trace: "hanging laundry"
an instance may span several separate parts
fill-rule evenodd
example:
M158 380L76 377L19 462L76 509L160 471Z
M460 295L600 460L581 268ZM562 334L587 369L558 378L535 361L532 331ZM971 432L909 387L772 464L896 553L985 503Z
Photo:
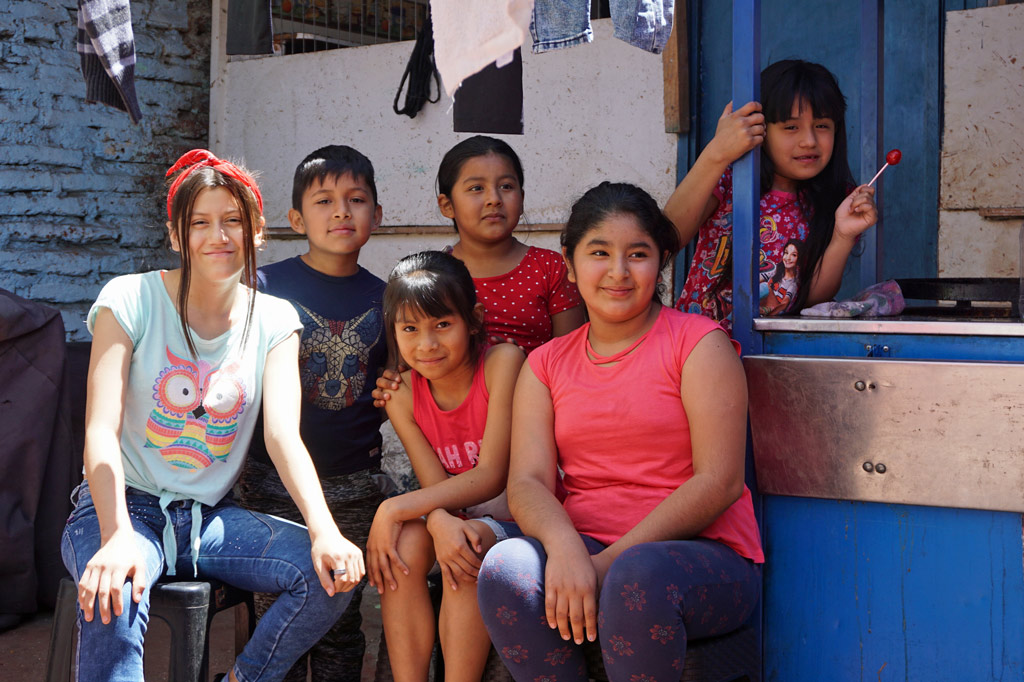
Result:
M592 42L593 34L590 22L590 0L535 0L532 22L530 28L533 39L533 53L538 54L549 51ZM672 30L675 0L609 0L609 7L614 29L614 36L634 46L655 54L660 54L667 43Z
M86 82L86 101L106 104L128 113L133 123L138 123L142 117L135 91L134 79L135 51L129 4L129 0L79 0L77 26L77 50L80 55L82 72Z
M273 35L271 5L270 0L231 0L228 4L226 47L225 52L229 55L256 55L273 53Z
M464 80L454 101L453 114L453 132L500 134L520 134L524 133L522 66L521 50L516 49L511 63L499 69L494 63Z
M428 11L415 43L410 59L399 85L393 104L393 109L396 114L408 116L413 119L427 103L436 103L440 98L440 77L435 63L434 52L433 30L430 12ZM399 101L407 84L405 105L399 107ZM437 93L435 98L431 98L431 81Z
M434 28L435 58L446 93L451 96L465 79L492 63L501 67L511 62L514 52L527 38L534 0L431 0L430 4Z

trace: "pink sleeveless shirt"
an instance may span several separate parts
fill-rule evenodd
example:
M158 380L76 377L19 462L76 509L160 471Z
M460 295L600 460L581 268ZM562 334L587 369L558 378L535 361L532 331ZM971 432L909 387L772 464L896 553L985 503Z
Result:
M641 339L633 352L596 360L588 356L588 324L564 336L553 339L528 355L531 370L551 393L558 458L567 494L563 504L576 529L608 545L619 539L684 482L694 476L689 425L680 394L681 371L692 349L706 334L721 327L705 317L664 307L650 330ZM724 543L741 555L761 564L764 559L749 490L745 486L741 497L698 535ZM714 400L714 386L707 386L707 399ZM615 364L601 366L615 358Z
M433 398L427 381L413 369L410 373L413 402L413 416L422 433L434 449L448 475L455 475L472 469L477 464L486 421L489 396L484 375L484 355L482 354L474 374L469 394L459 406L449 411L442 410Z

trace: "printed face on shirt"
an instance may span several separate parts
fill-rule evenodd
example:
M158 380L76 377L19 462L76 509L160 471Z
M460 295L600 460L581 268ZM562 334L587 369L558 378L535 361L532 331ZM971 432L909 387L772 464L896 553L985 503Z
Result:
M458 229L460 240L487 244L506 240L517 225L523 209L524 193L512 163L504 156L492 153L471 158L464 162L450 195L441 194L437 199L442 215L455 221Z
M397 317L395 325L396 342L401 356L408 365L428 380L442 379L461 370L473 371L470 360L471 332L466 322L459 314L453 313L440 317L429 316L410 306L405 306Z
M782 258L782 263L787 271L792 271L796 266L798 258L798 250L796 244L790 244L785 247Z
M293 230L307 237L314 267L323 259L330 259L340 256L356 254L368 240L372 231L379 226L382 218L382 208L375 202L372 191L365 179L346 173L341 175L329 176L310 185L303 194L301 211L289 210L289 218Z
M576 247L569 267L571 280L575 282L586 305L591 318L600 317L608 321L625 321L637 316L647 314L656 290L660 271L661 256L653 239L630 214L613 214L588 231Z
M835 131L834 121L829 118L815 118L810 103L805 100L794 101L790 119L768 123L765 142L765 150L776 168L772 186L773 190L795 192L798 182L809 180L821 173L831 159L834 145Z
M242 213L237 201L228 189L221 187L203 189L197 196L189 217L187 238L192 275L213 281L237 280L245 267L244 242L246 236ZM168 222L172 250L180 252L181 248L176 232Z

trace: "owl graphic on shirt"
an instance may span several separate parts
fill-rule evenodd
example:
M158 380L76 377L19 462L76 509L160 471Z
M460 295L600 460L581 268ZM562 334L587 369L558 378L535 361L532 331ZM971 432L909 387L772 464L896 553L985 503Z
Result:
M237 431L239 416L244 412L247 402L244 384L237 374L238 364L233 362L225 367L214 367L202 360L198 362L179 357L167 348L166 353L170 364L160 372L153 385L153 398L156 404L147 421L145 447L157 449L167 463L177 468L198 471L211 466L213 462L226 460Z

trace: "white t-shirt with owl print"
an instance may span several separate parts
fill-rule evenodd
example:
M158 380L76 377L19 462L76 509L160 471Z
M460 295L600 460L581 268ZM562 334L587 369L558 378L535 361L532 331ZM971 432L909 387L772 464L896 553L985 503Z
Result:
M249 338L242 349L243 329L240 324L214 339L205 340L192 333L199 356L197 361L190 355L175 307L165 288L160 271L116 277L103 287L87 318L91 332L99 308L109 308L133 344L120 443L127 485L161 497L172 495L173 499L194 499L207 506L216 504L233 486L246 456L261 401L263 372L268 351L302 327L294 308L287 301L257 292Z

